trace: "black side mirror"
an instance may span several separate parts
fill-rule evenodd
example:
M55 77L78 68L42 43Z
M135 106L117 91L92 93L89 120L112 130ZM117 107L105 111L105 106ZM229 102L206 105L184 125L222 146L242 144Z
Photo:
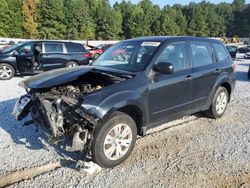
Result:
M19 54L19 52L18 51L14 51L13 54L13 56L18 56Z
M174 68L172 64L167 62L159 62L154 66L154 70L163 74L172 74L174 72Z

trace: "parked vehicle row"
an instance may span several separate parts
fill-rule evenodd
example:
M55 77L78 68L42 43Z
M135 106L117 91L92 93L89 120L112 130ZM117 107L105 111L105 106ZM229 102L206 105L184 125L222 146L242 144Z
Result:
M226 46L230 54L233 59L249 59L250 57L250 46L242 47L238 48L238 46L234 45L229 45L227 46Z
M204 111L207 116L213 118L219 118L223 116L230 100L235 84L235 74L236 68L229 53L223 44L219 41L211 39L190 37L144 37L123 41L109 48L96 60L88 66L75 67L70 69L59 69L43 73L22 81L19 85L26 89L27 94L19 98L12 113L18 121L31 114L32 120L28 121L25 125L35 124L45 132L50 142L62 144L67 151L83 151L83 158L92 157L93 161L103 167L113 167L120 164L129 157L135 144L137 135L144 136L147 130L161 124L189 114ZM71 145L65 145L64 139L71 141Z
M99 52L95 54L85 49L84 45L77 43L70 42L48 41L29 41L27 42L22 42L12 46L9 46L0 50L0 80L6 80L10 79L15 75L28 75L40 73L44 71L50 70L58 68L69 67L73 67L81 65L88 65L91 58L93 58L93 54L95 59L99 54L103 53L107 46L103 46L103 48L99 49L98 48Z

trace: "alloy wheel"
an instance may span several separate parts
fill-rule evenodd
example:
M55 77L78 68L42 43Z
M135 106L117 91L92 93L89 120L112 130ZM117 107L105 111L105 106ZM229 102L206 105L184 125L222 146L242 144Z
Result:
M216 100L216 111L218 114L222 114L225 110L227 105L227 100L228 102L227 96L225 92L221 92L218 96Z
M68 65L69 68L76 67L79 65L75 63L72 63Z
M103 148L105 156L110 160L117 160L124 156L126 154L130 147L132 142L132 131L130 127L127 124L121 123L115 126L109 131L104 140Z
M9 78L11 77L12 73L12 69L10 67L3 65L4 66L0 66L0 78L4 79Z

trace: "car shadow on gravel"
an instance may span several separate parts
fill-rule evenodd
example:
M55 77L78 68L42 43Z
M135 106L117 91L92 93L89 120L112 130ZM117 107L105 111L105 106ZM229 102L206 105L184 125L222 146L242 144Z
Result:
M18 145L24 145L29 149L34 150L38 150L42 149L49 150L52 148L55 153L62 157L69 157L74 160L80 160L84 157L78 153L80 152L67 152L56 145L51 146L44 140L47 140L47 137L40 131L37 128L34 124L27 126L22 126L24 122L30 120L30 116L21 121L16 121L12 115L12 111L16 102L17 98L0 102L0 131L4 130L4 132L8 133L14 143Z

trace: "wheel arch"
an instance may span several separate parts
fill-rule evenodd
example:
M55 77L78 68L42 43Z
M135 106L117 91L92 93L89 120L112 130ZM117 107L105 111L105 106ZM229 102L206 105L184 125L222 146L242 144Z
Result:
M74 62L78 64L79 66L79 61L75 59L69 59L68 61L67 59L66 65L70 62Z
M144 134L142 129L144 124L143 116L143 112L142 111L138 106L134 105L129 105L122 107L118 109L116 109L116 111L120 111L126 114L132 118L135 122L137 127L138 132L137 133L138 135L142 135Z
M130 103L130 104L116 106L108 110L103 117L102 116L101 122L105 122L110 116L112 114L116 111L119 111L124 113L131 117L135 122L138 130L137 134L143 136L145 133L144 128L146 124L145 119L145 114L140 106L134 103Z
M215 83L212 90L209 95L208 98L206 108L207 109L209 108L212 102L213 98L214 95L217 89L221 86L226 88L228 92L229 96L228 103L230 100L232 91L232 87L229 80L227 76L225 76L227 75L223 76L215 82Z

